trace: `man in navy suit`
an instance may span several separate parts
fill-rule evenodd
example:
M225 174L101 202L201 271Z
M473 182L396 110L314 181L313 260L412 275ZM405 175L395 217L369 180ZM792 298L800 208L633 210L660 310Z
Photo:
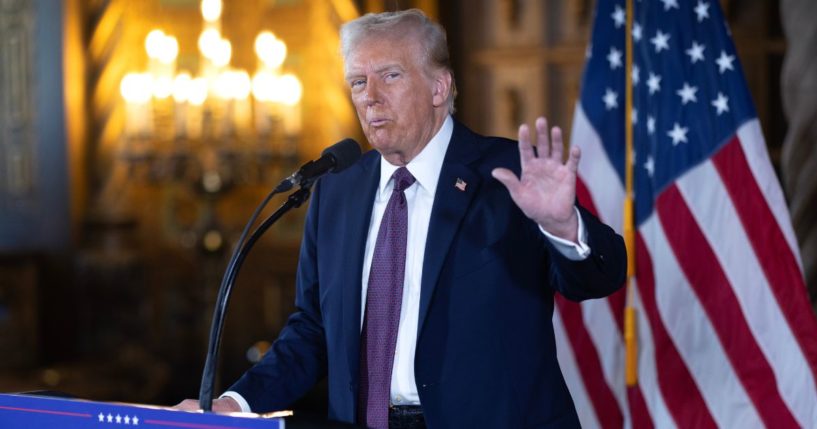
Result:
M374 148L352 167L321 179L315 187L306 222L297 275L296 310L266 356L213 404L216 411L238 410L262 412L286 408L328 376L329 419L385 428L387 424L372 418L373 409L388 410L388 427L472 428L579 427L578 418L557 361L552 323L553 295L558 292L573 300L603 297L618 289L625 279L625 249L621 237L575 203L576 174L580 153L573 147L564 162L561 130L549 130L543 117L535 121L536 145L526 124L520 127L518 145L507 139L479 136L452 118L455 91L444 30L418 10L364 16L343 26L341 33L346 78L365 136ZM365 296L373 287L378 231L396 182L391 175L403 167L411 174L411 185L405 188L407 232L397 334L385 365L390 378L384 403L371 405L372 374L384 367L360 369L367 308L375 304ZM195 402L187 400L180 407L196 408Z

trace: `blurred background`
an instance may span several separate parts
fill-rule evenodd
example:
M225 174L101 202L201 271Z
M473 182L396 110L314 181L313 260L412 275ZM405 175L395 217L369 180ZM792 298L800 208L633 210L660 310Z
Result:
M543 114L569 132L580 83L595 2L591 0L43 0L0 0L0 392L50 389L93 400L170 404L197 395L215 297L232 246L254 208L276 183L330 144L349 136L365 143L343 82L337 35L340 24L363 13L419 7L447 27L459 92L456 117L480 133L515 137L517 125ZM814 146L817 122L815 8L812 0L722 0L772 158L788 198L812 297L817 286L817 229L813 228L816 184ZM221 388L227 387L269 346L293 309L294 274L305 208L290 213L267 233L245 262L231 301L222 345ZM297 407L320 413L323 406L320 387Z

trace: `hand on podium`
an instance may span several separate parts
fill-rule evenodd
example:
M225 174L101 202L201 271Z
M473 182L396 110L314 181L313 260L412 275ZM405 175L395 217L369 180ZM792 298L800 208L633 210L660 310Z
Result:
M218 413L241 412L242 410L239 404L233 399L229 397L224 397L213 400L212 405L212 411ZM186 399L172 408L185 411L200 411L201 409L199 400L191 399Z

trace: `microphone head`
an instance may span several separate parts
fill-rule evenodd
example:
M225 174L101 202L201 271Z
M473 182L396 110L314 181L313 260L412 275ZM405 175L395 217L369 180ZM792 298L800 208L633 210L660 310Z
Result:
M328 155L334 158L335 164L331 171L335 173L342 171L355 163L361 156L361 149L358 143L353 139L347 138L325 149L322 153L322 157Z

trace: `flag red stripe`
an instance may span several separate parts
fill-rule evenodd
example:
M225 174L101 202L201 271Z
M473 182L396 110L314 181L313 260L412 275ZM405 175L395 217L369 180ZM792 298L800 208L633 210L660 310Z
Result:
M632 428L635 429L653 429L654 427L649 411L643 397L643 394L639 385L638 385L627 388L628 403L630 408Z
M615 293L607 297L607 301L612 313L613 317L617 324L619 331L623 333L624 315L624 311L626 304L626 287L623 287ZM576 184L576 191L579 204L597 217L599 217L597 209L594 204L589 189L584 182L581 177L577 177Z
M576 193L579 204L590 212L597 217L599 217L599 215L592 198L591 194L589 190L584 182L581 177L577 177L576 184Z
M730 196L745 230L753 232L747 236L777 300L778 305L800 346L811 369L811 377L817 377L817 341L812 340L817 337L817 320L812 313L803 278L794 254L791 250L752 173L739 139L735 137L713 157L713 162Z
M560 295L555 295L555 302L559 310L565 329L576 359L576 364L579 370L588 395L592 403L598 419L602 427L606 429L620 429L623 425L623 416L617 401L604 376L599 355L583 322L582 309L578 303L570 302Z
M679 264L708 316L736 373L766 426L771 427L798 427L796 420L776 389L775 377L771 367L756 343L736 297L713 251L688 208L676 185L672 185L662 192L657 199L656 208L662 224L673 226L665 229L667 239Z
M652 261L642 236L639 232L636 236L636 247L637 285L643 308L651 329L655 353L655 361L659 387L665 402L677 425L683 428L715 428L717 425L688 369L665 327L658 310L655 292L655 280Z

